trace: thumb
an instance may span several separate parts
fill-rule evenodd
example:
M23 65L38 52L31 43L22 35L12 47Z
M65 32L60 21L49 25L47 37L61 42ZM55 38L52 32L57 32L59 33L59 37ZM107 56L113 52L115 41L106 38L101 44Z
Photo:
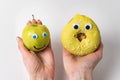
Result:
M22 39L19 37L17 37L18 41L18 47L22 55L23 56L27 56L29 53L28 49L24 46Z

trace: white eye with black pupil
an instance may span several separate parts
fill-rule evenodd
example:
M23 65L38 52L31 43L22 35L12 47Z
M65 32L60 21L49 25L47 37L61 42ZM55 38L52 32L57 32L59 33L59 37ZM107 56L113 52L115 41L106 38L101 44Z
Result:
M44 31L42 34L43 37L46 37L47 35L46 31L45 33Z
M92 29L92 25L90 23L86 23L85 25L85 29L88 30Z
M78 24L77 22L73 24L73 28L74 30L78 30L80 27L79 22Z
M37 34L33 34L32 37L33 39L37 39L38 35L37 37Z

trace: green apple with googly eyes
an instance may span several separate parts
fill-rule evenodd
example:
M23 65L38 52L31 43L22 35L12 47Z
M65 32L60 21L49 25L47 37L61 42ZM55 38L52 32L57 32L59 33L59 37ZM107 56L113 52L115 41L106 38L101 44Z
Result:
M22 36L23 42L26 48L29 50L36 52L40 51L44 49L48 46L50 39L50 34L48 28L44 25L37 23L37 20L36 23L34 19L32 22L28 22L30 23L26 26L25 27L22 33Z

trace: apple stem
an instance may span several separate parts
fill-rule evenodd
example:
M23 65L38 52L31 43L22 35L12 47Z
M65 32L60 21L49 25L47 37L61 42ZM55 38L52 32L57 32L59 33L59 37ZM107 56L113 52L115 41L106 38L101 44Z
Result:
M33 19L34 19L34 15L32 14Z

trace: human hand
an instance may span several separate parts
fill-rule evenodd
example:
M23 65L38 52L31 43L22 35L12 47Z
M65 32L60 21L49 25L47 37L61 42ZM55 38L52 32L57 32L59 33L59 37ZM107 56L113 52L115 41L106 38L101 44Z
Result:
M55 64L54 59L53 52L51 48L51 47L50 43L47 48L44 50L40 52L36 53L32 51L30 51L25 47L21 38L19 36L18 39L18 47L22 55L23 61L30 76L30 80L53 80L54 78Z
M66 73L67 73L69 80L93 80L92 74L93 70L97 64L102 58L103 46L102 41L98 49L94 52L85 56L75 56L73 55L65 49L63 49L63 61Z

